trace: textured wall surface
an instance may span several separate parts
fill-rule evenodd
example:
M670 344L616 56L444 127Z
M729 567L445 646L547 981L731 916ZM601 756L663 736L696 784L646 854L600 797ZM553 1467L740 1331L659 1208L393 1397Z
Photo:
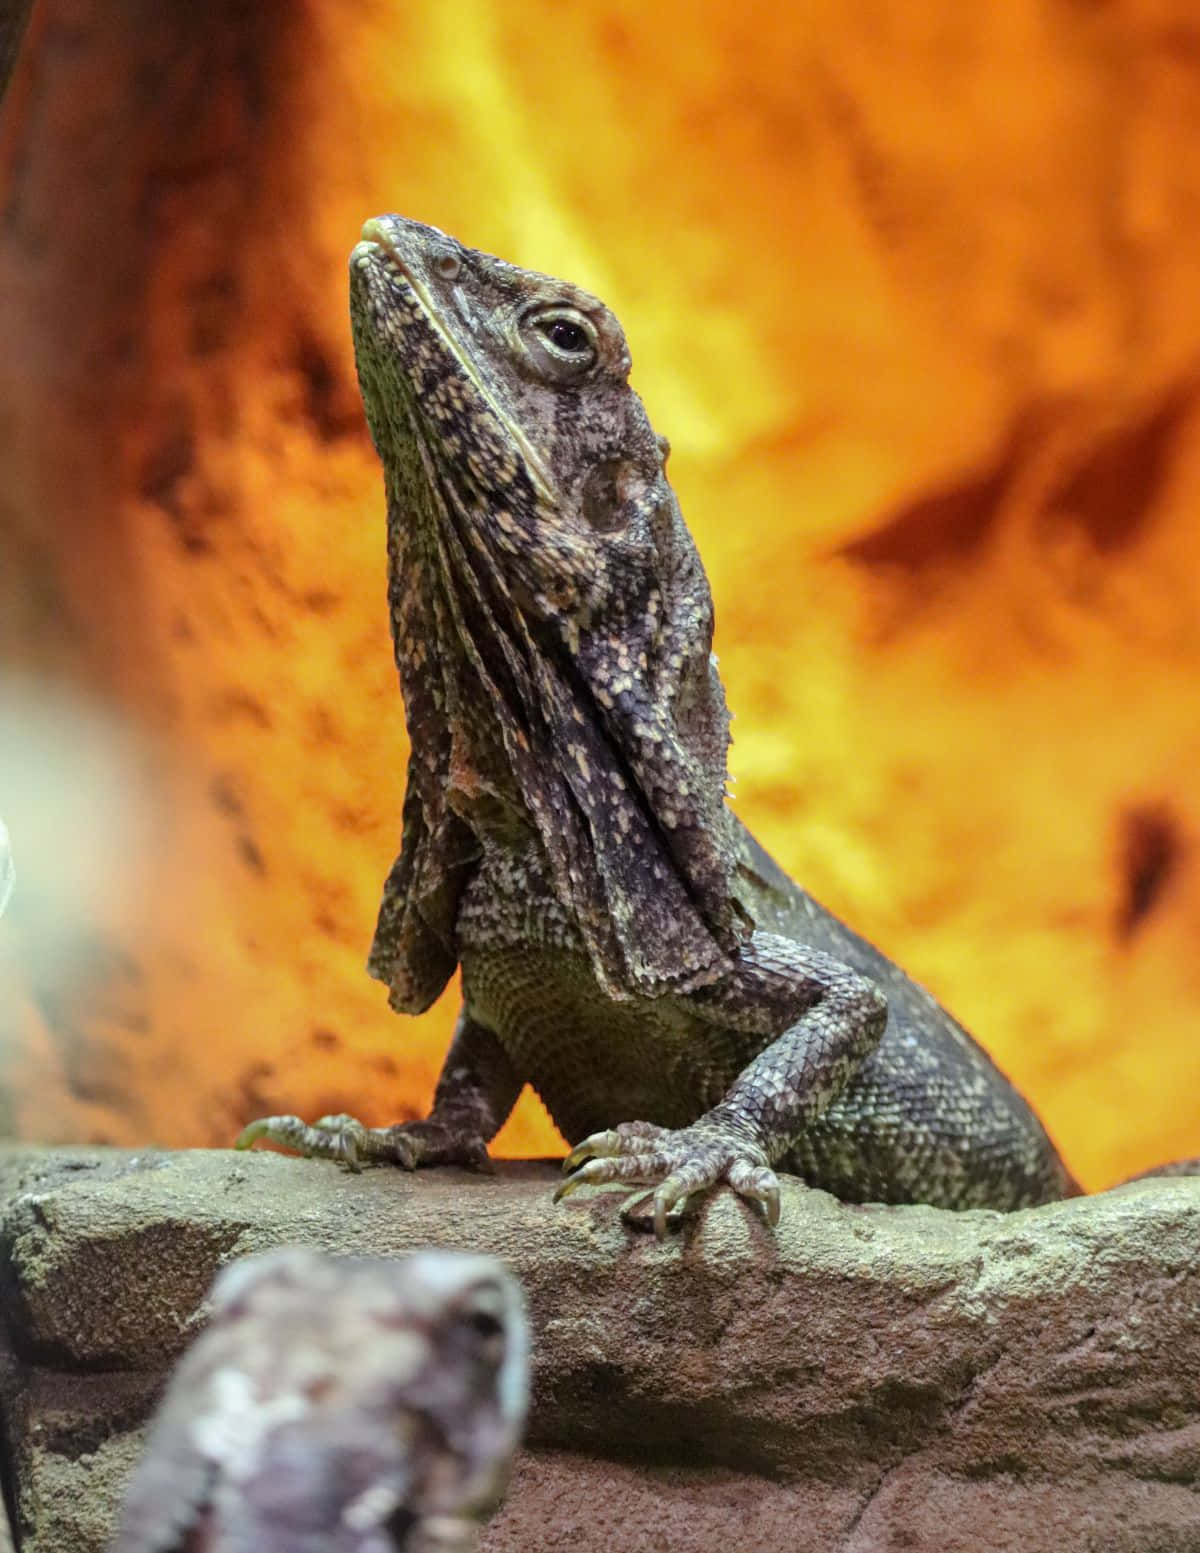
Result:
M675 448L671 472L713 578L722 664L733 709L739 812L803 882L937 990L1029 1092L1084 1182L1095 1186L1169 1156L1200 1152L1200 873L1197 869L1200 639L1200 26L1191 0L1017 0L756 4L516 6L470 0L371 5L41 1L0 122L0 809L13 835L19 886L0 928L0 1081L8 1130L30 1138L219 1143L260 1110L350 1108L378 1121L423 1111L448 1036L452 999L418 1022L397 1021L361 967L398 833L405 743L385 621L381 485L357 404L346 318L345 256L368 214L395 208L600 292L627 325L639 388ZM511 1151L549 1149L554 1134L529 1098L500 1140Z

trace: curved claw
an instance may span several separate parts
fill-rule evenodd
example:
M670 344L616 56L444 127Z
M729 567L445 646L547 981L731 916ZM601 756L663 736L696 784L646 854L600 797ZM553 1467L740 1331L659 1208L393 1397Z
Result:
M622 1123L616 1128L593 1133L574 1146L563 1162L562 1170L569 1173L586 1160L628 1158L640 1156L647 1158L657 1152L666 1130L655 1124L641 1122Z
M768 1225L775 1227L781 1214L779 1182L761 1147L727 1128L702 1121L687 1128L673 1131L648 1123L629 1123L590 1135L573 1148L562 1165L568 1175L553 1196L557 1203L582 1186L643 1182L653 1187L652 1193L641 1193L621 1210L627 1220L634 1209L651 1198L655 1236L661 1241L667 1237L671 1219L682 1215L690 1199L724 1181L739 1195L762 1205Z
M711 1183L704 1183L698 1188L696 1184L687 1180L682 1173L672 1173L659 1184L653 1194L653 1216L655 1236L659 1242L666 1240L668 1229L668 1215L675 1213L680 1216L686 1209L689 1200L698 1190Z
M661 1243L667 1238L667 1214L670 1209L675 1207L681 1197L686 1198L686 1192L674 1187L673 1179L669 1178L654 1191L653 1204L655 1238Z
M257 1119L246 1126L235 1141L234 1148L241 1150L249 1149L255 1142L263 1140L299 1150L303 1147L309 1127L300 1117L293 1115L277 1115Z
M759 1202L763 1207L768 1226L775 1227L779 1222L781 1207L779 1181L774 1171L766 1166L758 1166L746 1161L737 1161L731 1166L728 1177L729 1185L743 1198Z
M258 1141L268 1135L273 1118L260 1118L250 1123L240 1132L233 1145L235 1150L248 1150Z
M553 1194L553 1200L556 1204L561 1201L583 1185L589 1184L589 1180L595 1180L595 1171L590 1178L587 1173L591 1166L600 1162L592 1160L583 1165L566 1179L562 1181Z
M262 1139L310 1157L334 1160L356 1174L366 1165L394 1164L411 1171L421 1165L460 1164L485 1172L491 1169L486 1139L454 1119L430 1118L383 1127L368 1127L351 1115L340 1113L323 1116L309 1126L297 1116L272 1116L253 1121L244 1128L234 1146L244 1150Z
M749 1166L742 1168L737 1161L729 1170L726 1183L742 1198L762 1204L768 1226L773 1228L778 1224L780 1216L780 1188L774 1172L768 1168ZM681 1173L669 1175L653 1192L653 1210L655 1237L660 1241L666 1239L669 1227L667 1218L673 1214L682 1216L691 1197L711 1183L703 1183L698 1187Z
M623 1182L644 1182L653 1180L655 1173L653 1156L611 1153L588 1159L559 1185L554 1195L554 1202L560 1201L583 1185L604 1185Z
M620 1135L612 1129L591 1134L574 1146L563 1161L562 1168L564 1174L569 1173L589 1159L612 1156L618 1153L620 1148Z
M342 1115L322 1117L311 1126L295 1115L279 1115L257 1119L246 1126L235 1141L235 1149L246 1150L263 1140L294 1151L306 1157L321 1157L335 1159L356 1174L360 1172L358 1141L363 1134L362 1124L351 1117Z

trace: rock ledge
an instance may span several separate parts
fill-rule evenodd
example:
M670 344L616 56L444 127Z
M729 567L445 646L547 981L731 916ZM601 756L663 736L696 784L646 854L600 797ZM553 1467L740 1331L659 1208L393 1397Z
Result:
M1195 1553L1200 1533L1200 1180L1144 1181L1100 1196L1010 1215L851 1207L785 1179L782 1223L776 1235L732 1195L720 1193L666 1246L620 1226L612 1191L550 1204L551 1165L509 1163L488 1179L457 1171L344 1173L324 1163L213 1151L165 1153L11 1147L0 1151L4 1331L3 1400L22 1553L101 1553L144 1421L166 1369L197 1328L199 1302L217 1266L236 1255L293 1241L349 1253L389 1254L431 1244L487 1250L501 1256L526 1283L536 1339L531 1433L507 1502L483 1540L488 1553L625 1553L826 1549L839 1553L1020 1548L1021 1553Z

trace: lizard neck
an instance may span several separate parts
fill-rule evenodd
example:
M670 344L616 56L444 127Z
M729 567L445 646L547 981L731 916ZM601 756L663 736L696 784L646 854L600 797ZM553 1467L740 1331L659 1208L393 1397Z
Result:
M711 649L712 601L706 577L664 471L665 451L628 380L629 356L619 324L603 304L570 286L473 252L418 224L387 216L352 262L352 308L360 382L387 486L390 614L411 742L402 855L389 878L370 965L406 1009L427 992L455 952L455 915L465 883L484 851L535 834L558 901L576 923L598 984L612 997L688 992L726 974L750 928L732 892L734 860L722 814L729 717Z

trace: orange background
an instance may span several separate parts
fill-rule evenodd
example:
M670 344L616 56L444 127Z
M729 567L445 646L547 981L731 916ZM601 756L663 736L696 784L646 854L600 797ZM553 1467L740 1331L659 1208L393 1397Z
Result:
M14 839L19 889L0 927L0 1071L9 1131L35 1138L218 1144L262 1111L349 1108L376 1122L424 1112L455 1013L452 994L420 1021L399 1020L361 968L397 837L406 744L385 619L382 486L358 407L346 317L345 257L367 215L393 208L443 226L471 244L584 283L611 303L630 335L637 385L675 449L670 470L714 583L721 662L733 710L738 810L789 870L949 1002L1032 1098L1086 1185L1200 1149L1200 876L1196 871L1200 548L1200 25L1191 0L1024 0L528 6L460 0L370 6L42 0L0 122L0 802ZM555 1135L529 1095L499 1140L506 1152L548 1151Z

